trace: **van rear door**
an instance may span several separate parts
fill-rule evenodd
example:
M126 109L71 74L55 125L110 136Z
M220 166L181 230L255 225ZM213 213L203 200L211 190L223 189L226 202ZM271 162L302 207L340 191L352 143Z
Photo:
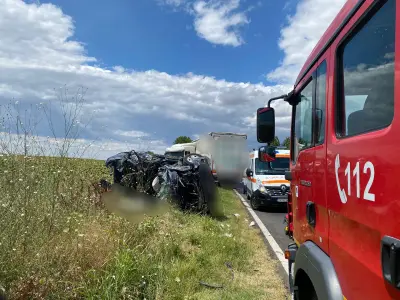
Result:
M400 143L400 106L394 104L394 99L400 99L399 41L395 41L396 15L399 11L395 0L385 1L366 1L344 28L332 45L333 64L335 68L334 85L336 89L330 100L330 129L328 133L327 170L327 191L330 214L330 237L329 252L340 282L344 296L349 299L400 299L400 292L394 285L399 284L400 264L400 251L390 251L389 237L395 241L400 238L400 197L398 180L400 176L399 151Z

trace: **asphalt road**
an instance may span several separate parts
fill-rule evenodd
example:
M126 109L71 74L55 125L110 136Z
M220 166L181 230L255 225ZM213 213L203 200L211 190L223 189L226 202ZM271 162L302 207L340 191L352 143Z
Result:
M278 209L280 208L273 208L266 211L265 210L259 211L255 211L258 216L276 241L282 250L284 251L288 245L293 242L285 235L284 230L284 226L283 222L286 212L286 208ZM243 198L247 200L246 195L242 195L242 189L238 189L238 191L243 197Z

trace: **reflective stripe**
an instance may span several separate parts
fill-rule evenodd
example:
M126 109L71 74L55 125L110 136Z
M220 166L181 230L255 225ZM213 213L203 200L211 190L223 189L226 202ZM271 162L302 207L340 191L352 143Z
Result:
M254 178L248 177L246 177L254 183L256 183L256 179Z
M289 186L290 182L288 181L283 179L279 179L277 180L268 180L262 181L262 184L288 184Z

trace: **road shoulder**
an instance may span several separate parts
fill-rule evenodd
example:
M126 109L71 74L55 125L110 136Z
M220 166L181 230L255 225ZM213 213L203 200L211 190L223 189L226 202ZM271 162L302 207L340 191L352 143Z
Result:
M241 194L234 190L234 192L255 222L260 230L264 240L269 252L276 258L278 262L277 267L278 265L277 271L284 281L286 288L289 288L288 277L289 272L288 267L288 262L284 257L284 253L267 228L255 212Z

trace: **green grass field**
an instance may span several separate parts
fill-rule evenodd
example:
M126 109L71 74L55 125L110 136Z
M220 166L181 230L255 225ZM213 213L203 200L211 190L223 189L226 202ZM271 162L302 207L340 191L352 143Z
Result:
M218 190L225 219L217 220L209 217L183 213L173 208L160 217L146 217L140 224L134 224L105 210L100 196L91 185L103 178L110 180L110 176L102 161L62 158L40 157L0 156L0 283L11 299L188 299L286 299L287 295L281 280L275 272L276 262L270 258L257 229L251 228L244 209L232 191L222 189ZM201 285L199 281L223 285L222 290ZM226 264L232 265L232 271Z

